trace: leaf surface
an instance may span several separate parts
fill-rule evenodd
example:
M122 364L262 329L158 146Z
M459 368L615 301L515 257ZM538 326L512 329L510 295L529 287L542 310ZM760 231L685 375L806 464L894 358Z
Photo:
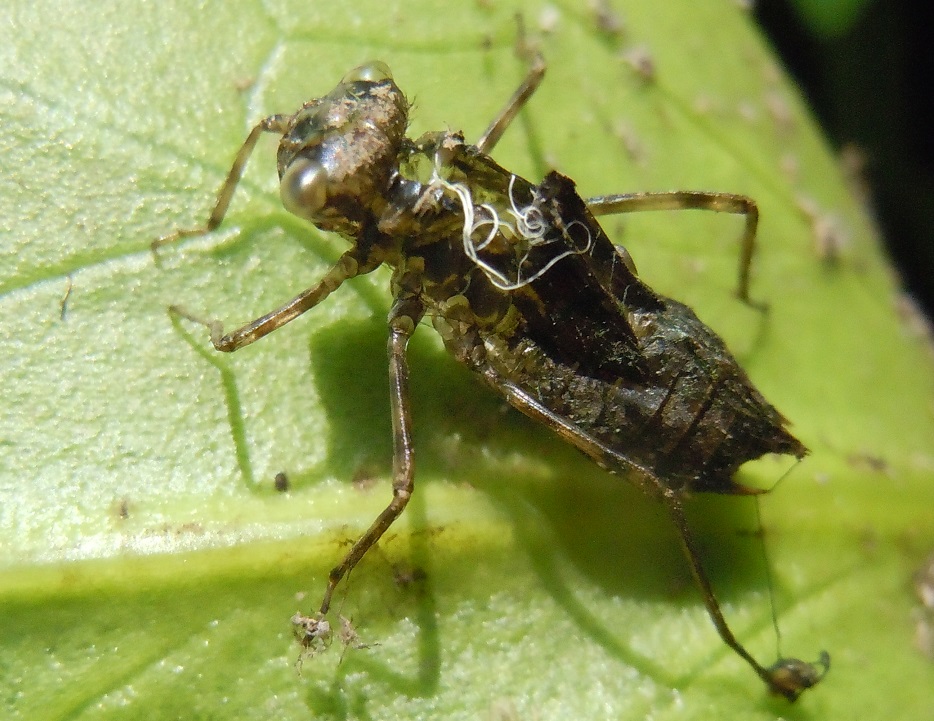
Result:
M763 216L752 292L772 308L765 318L733 300L740 220L696 211L609 218L603 223L655 288L692 305L729 343L751 376L813 450L761 504L785 654L810 659L826 647L835 664L827 680L793 707L767 696L747 667L718 642L660 509L505 406L443 352L429 328L420 329L412 349L419 487L405 516L355 572L335 603L371 647L309 659L297 674L288 618L316 607L328 570L388 501L391 448L384 352L388 273L357 279L298 321L232 357L213 353L201 328L171 320L166 310L173 302L234 327L270 310L314 282L346 246L285 214L277 196L273 140L260 143L222 229L151 256L149 243L167 232L204 221L236 150L254 122L328 91L348 69L374 58L384 59L414 104L411 134L453 127L476 139L525 73L515 54L515 8L489 3L133 2L10 2L0 33L0 158L0 716L13 719L312 718L929 718L934 663L916 646L925 617L911 577L934 546L934 430L930 349L892 281L869 220L794 90L737 2L615 2L609 19L569 2L522 5L527 32L549 60L547 80L494 152L501 165L535 180L553 166L574 178L585 195L642 190L715 189L756 197ZM713 580L737 636L767 663L775 653L754 508L747 499L702 498L690 505ZM769 487L789 469L788 462L765 460L745 470L748 481ZM290 492L273 490L278 472L288 473Z

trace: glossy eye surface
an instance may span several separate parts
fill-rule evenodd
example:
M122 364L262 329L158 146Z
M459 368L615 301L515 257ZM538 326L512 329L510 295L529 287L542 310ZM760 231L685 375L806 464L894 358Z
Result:
M388 66L383 61L371 61L348 72L342 79L342 84L347 84L360 81L372 82L375 83L392 79L392 74Z
M303 157L298 157L292 161L282 176L280 183L280 194L284 207L290 212L300 217L313 219L317 212L323 208L327 199L327 191L328 177L326 169L320 164Z

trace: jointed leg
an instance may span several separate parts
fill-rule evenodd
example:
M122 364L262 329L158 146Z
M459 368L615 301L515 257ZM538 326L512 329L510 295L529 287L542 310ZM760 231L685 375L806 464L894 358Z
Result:
M693 538L686 520L680 500L674 492L668 491L662 499L678 531L684 552L689 562L695 580L700 588L708 614L724 643L748 663L768 686L771 691L794 701L803 691L819 682L829 666L829 656L823 651L816 665L792 658L781 658L768 668L761 666L736 638L726 622L709 580L704 570ZM817 665L824 667L819 672Z
M673 191L669 192L626 194L594 197L586 200L588 207L595 216L641 211L698 209L739 214L745 216L745 226L741 241L737 295L744 303L756 305L749 297L750 269L755 248L756 233L758 222L758 208L754 200L746 196L727 193L695 191Z
M296 318L322 301L346 280L355 276L360 272L360 265L356 257L357 246L344 253L338 261L315 286L307 289L281 307L228 334L224 335L222 323L218 320L206 321L191 314L179 306L170 306L170 312L206 326L210 330L212 343L217 350L225 352L232 352L249 345Z
M423 309L414 301L400 301L395 304L390 314L390 333L388 347L394 454L393 470L392 499L366 532L353 546L341 563L330 572L327 587L319 611L320 618L328 612L334 590L343 578L349 573L399 516L407 504L414 487L414 456L412 440L411 415L406 349L408 341L423 313Z
M201 227L179 230L158 239L152 243L151 247L154 252L161 246L175 242L186 237L203 235L217 228L223 220L227 211L246 164L262 133L267 132L281 134L285 133L292 116L280 115L273 115L262 120L252 129L237 154L226 179L220 190L214 207L207 222Z
M696 582L700 588L707 611L722 640L751 666L762 679L769 683L769 674L748 652L737 640L728 625L723 615L706 574L702 566L679 499L673 493L664 497L665 504L678 530L684 552L688 559Z
M724 643L746 661L767 684L772 691L793 700L803 691L819 682L829 666L829 656L823 652L815 665L792 658L781 658L768 668L764 667L739 643L726 621L701 562L697 548L684 515L680 497L649 469L638 465L614 449L609 447L560 416L553 413L525 392L500 376L495 370L488 368L482 373L489 383L500 390L511 404L532 418L542 422L608 470L616 472L634 472L645 480L647 490L658 490L677 530L693 574L700 588L708 614Z
M476 147L482 152L489 154L518 113L533 94L543 79L546 67L545 61L540 54L536 54L532 61L530 69L522 83L476 143Z

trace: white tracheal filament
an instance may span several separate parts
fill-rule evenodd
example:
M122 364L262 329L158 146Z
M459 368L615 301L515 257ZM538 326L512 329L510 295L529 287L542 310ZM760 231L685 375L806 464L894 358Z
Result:
M593 241L590 231L581 221L573 221L567 225L567 231L576 224L583 228L587 238L586 247L561 252L549 260L544 266L528 276L523 276L523 265L527 262L531 248L558 241L545 239L547 224L541 212L535 205L536 198L533 193L533 203L520 209L516 203L514 194L515 174L511 175L508 188L510 207L505 210L507 218L502 217L492 205L485 203L478 205L474 203L469 189L464 183L453 183L441 177L436 165L429 186L450 190L457 196L462 206L464 219L462 235L464 252L487 276L493 285L505 291L517 290L541 277L558 262L568 256L590 252ZM508 277L488 262L479 257L479 253L488 247L498 235L508 235L525 241L528 249L517 265L515 279ZM475 242L474 234L485 226L490 228L480 242Z

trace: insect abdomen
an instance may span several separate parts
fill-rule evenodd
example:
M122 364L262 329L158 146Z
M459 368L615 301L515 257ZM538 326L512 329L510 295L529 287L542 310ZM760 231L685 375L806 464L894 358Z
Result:
M739 494L747 490L730 479L740 466L769 452L803 457L807 449L785 429L785 420L753 386L719 339L683 305L671 302L663 312L680 316L677 324L667 317L652 325L659 329L640 338L646 371L640 380L607 380L583 374L580 366L554 359L529 338L521 339L508 349L499 343L489 348L486 362L495 366L498 372L555 414L638 466L648 469L669 489ZM621 464L608 470L630 475L632 468ZM679 326L692 326L689 336L675 330Z

